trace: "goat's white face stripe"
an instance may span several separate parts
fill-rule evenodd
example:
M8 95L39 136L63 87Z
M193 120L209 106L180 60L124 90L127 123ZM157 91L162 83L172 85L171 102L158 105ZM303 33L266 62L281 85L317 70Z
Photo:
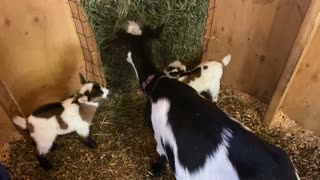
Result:
M136 22L132 21L128 21L128 24L127 33L134 35L142 35L142 31L140 27Z
M136 69L132 59L132 54L130 50L127 55L127 60L132 66L133 67L137 78L139 79L137 70Z
M186 71L186 66L184 64L183 65L181 61L177 60L173 62L168 65L168 67L172 67L178 69L182 69L180 70Z
M101 89L103 92L103 98L106 98L109 93L109 90L107 88L103 87Z

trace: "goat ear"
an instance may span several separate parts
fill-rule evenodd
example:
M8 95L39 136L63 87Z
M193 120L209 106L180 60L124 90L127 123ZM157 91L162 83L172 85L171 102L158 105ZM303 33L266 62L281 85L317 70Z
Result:
M119 25L120 29L120 30L127 31L129 24L129 22L127 21L125 22L124 22Z
M78 101L81 103L87 103L88 101L88 97L86 96L80 96L82 97L78 98Z
M144 22L141 20L136 19L135 21L141 29L144 27Z
M80 82L82 85L86 83L86 81L82 74L83 73L79 73Z
M162 24L162 25L158 27L153 30L151 30L151 37L156 39L160 38L161 34L162 33L164 28L164 24Z

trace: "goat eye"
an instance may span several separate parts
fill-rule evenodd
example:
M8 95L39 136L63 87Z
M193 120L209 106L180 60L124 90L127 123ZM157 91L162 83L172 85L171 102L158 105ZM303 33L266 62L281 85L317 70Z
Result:
M84 95L89 96L90 94L90 92L89 91L85 91Z
M174 68L170 66L170 67L167 68L167 71L172 71Z
M179 74L176 72L170 72L169 75L172 76L177 76Z
M100 96L104 93L103 92L99 87L99 89L95 89L92 91L92 95L96 97Z

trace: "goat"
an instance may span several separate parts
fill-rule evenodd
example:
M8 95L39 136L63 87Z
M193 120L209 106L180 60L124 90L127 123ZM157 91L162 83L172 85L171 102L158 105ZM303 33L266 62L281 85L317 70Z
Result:
M177 60L172 62L162 71L168 76L168 77L178 79L181 75L181 74L186 72L186 67L181 61Z
M83 139L85 145L90 148L95 148L97 145L90 135L90 126L97 108L102 100L107 97L109 90L94 82L86 81L82 74L79 74L82 86L78 94L71 97L61 102L57 102L44 105L35 110L27 119L17 116L13 118L13 122L20 127L29 131L30 135L36 144L39 165L46 170L52 169L52 165L46 157L46 155L52 147L54 149L54 142L57 136L69 133L76 131Z
M223 74L223 68L228 65L231 59L231 55L229 54L222 59L221 62L214 61L210 61L204 62L199 65L192 70L186 71L186 66L179 61L175 61L169 64L167 68L163 71L167 76L178 79L179 81L184 83L190 86L196 90L199 94L210 101L217 102L220 89L220 84L221 78Z
M208 180L217 179L221 180L254 179L298 179L295 168L284 150L270 144L260 138L223 112L216 104L206 100L199 95L196 90L185 84L174 79L168 77L156 68L153 61L151 42L153 38L159 37L163 27L152 29L147 26L143 26L136 24L135 28L129 28L131 22L127 24L126 33L119 37L125 44L127 56L127 60L132 66L135 72L141 88L146 96L145 113L145 118L150 124L156 143L156 149L159 155L159 159L151 166L151 170L154 175L161 175L165 170L165 163L169 162L170 166L177 180L188 180L195 179ZM139 34L132 33L130 29L135 29L140 26Z

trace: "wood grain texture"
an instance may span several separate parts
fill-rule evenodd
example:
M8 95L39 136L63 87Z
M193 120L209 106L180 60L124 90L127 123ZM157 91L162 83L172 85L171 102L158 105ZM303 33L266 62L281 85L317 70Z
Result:
M279 108L282 104L285 97L290 87L296 73L297 72L310 44L312 39L316 33L319 22L320 1L312 1L309 8L298 34L293 47L291 51L285 68L278 83L277 87L271 100L268 107L267 111L265 115L264 121L268 123L272 122L273 117L277 112Z
M229 52L232 54L232 59L225 71L223 81L228 84L232 85L236 88L258 97L263 100L269 101L277 85L279 79L287 60L290 51L304 17L305 10L300 8L301 4L306 5L311 1L307 0L303 2L299 1L299 7L297 1L287 0L217 0L216 3L213 26L211 34L211 39L208 44L207 60L219 60Z
M282 107L283 111L291 118L304 127L315 132L320 137L320 50L319 52L320 44L320 29L319 24L314 36L311 41L309 46L306 50L306 52L302 59L297 71L294 76L292 82L284 99Z
M7 115L2 107L0 105L0 118L1 116L0 121L0 146L6 141L15 130L15 128L11 122L9 117Z
M32 141L27 131L17 126L12 123L11 122L14 116L19 116L24 117L24 116L21 110L10 91L8 89L4 81L0 80L0 136L0 144L8 138L14 130L14 125L27 142L31 144Z
M63 99L76 91L80 86L78 75L79 71L85 73L85 68L83 58L83 54L80 45L79 38L76 33L75 25L73 21L69 5L67 0L49 0L45 1L41 0L0 0L0 57L1 61L0 70L0 79L4 80L24 113L28 115L38 106L42 104Z

